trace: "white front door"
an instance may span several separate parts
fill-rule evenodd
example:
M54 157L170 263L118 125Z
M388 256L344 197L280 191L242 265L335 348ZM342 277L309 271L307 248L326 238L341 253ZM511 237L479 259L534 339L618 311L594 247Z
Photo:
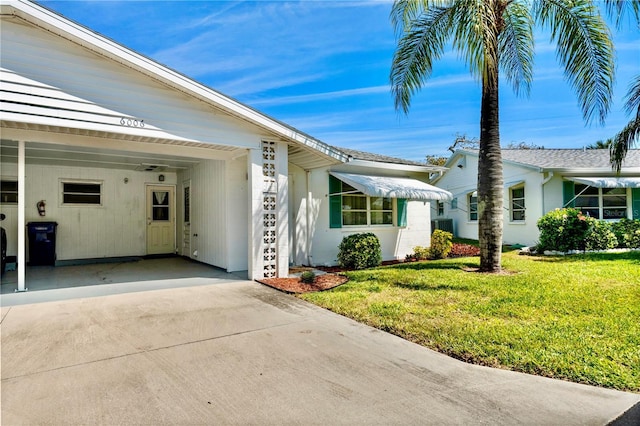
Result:
M169 254L175 252L175 188L172 186L147 185L147 254Z

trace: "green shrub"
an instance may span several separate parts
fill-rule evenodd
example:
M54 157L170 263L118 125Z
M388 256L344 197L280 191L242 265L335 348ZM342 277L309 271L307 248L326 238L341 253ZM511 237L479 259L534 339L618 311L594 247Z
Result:
M372 233L362 233L358 234L353 234L348 236L343 239L339 246L338 261L341 266L347 268L362 269L379 266L382 259L380 242L377 236Z
M585 216L578 210L574 208L554 209L538 219L537 225L540 231L540 237L538 247L538 251L553 250L563 252L567 252L571 250L584 250L586 237L590 224L587 216Z
M301 282L308 284L313 284L315 280L316 276L314 272L312 271L305 271L301 274L300 278Z
M418 260L425 260L430 258L430 251L429 247L420 246L416 246L413 250L414 250L413 257Z
M605 250L615 248L618 242L616 237L612 230L612 226L609 222L588 218L589 228L586 234L585 245L586 250Z
M616 236L618 244L618 247L640 248L640 220L636 219L635 220L623 219L619 221L612 223L612 230Z
M429 251L431 258L438 259L442 259L447 257L453 246L452 240L453 236L450 232L448 232L441 230L435 230L431 236L431 245Z

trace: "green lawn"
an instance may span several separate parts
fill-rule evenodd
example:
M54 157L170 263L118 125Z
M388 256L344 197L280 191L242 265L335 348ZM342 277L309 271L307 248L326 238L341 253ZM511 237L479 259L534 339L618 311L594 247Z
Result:
M640 252L577 255L564 257L524 257L512 252L503 254L503 264L507 274L491 275L467 271L479 265L478 257L419 262L347 273L350 279L348 283L330 291L300 295L306 300L341 314L468 362L623 390L640 392Z

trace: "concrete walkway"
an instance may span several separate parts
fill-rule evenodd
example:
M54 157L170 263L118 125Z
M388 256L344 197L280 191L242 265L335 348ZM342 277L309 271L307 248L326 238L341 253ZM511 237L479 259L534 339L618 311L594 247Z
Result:
M466 364L316 307L256 283L243 281L3 307L1 311L2 354L2 424L358 424L555 425L605 425L640 401L640 395L625 393Z

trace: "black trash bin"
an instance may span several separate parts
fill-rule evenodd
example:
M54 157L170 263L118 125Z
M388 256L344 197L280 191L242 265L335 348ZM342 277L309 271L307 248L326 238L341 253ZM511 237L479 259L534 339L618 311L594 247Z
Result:
M56 255L56 236L57 222L29 222L27 225L29 244L29 265L55 265Z

